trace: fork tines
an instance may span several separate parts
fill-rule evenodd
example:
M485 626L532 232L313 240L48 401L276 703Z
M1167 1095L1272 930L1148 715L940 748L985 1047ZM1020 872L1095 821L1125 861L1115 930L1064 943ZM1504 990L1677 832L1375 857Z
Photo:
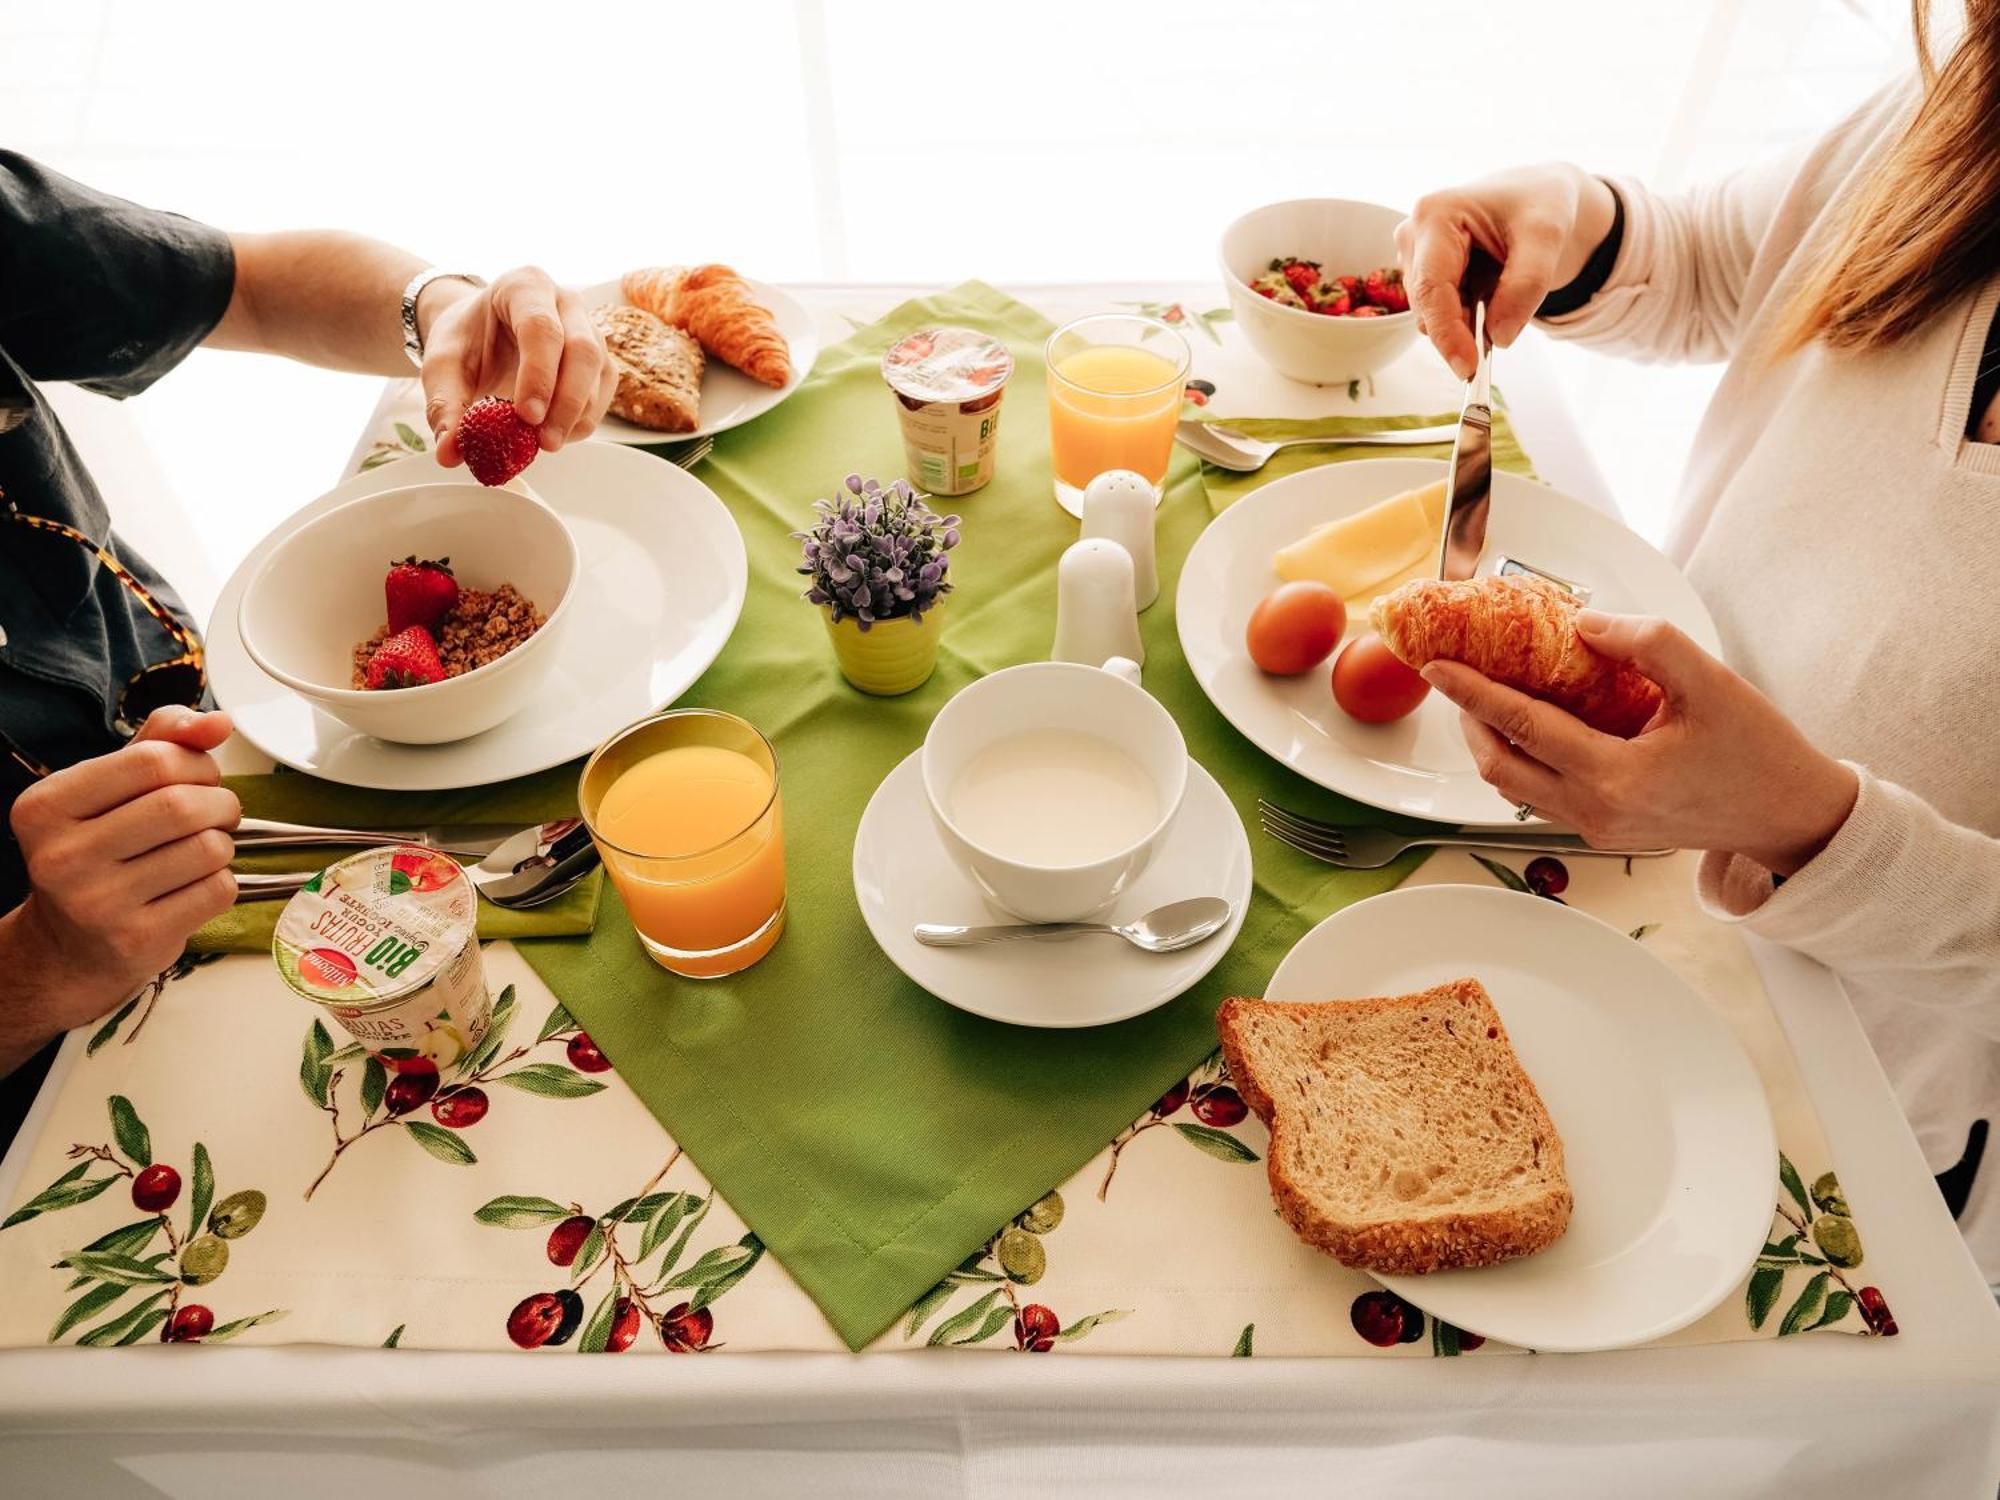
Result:
M1260 798L1258 804L1260 822L1265 832L1294 848L1323 859L1338 861L1347 856L1346 839L1340 827L1298 815Z

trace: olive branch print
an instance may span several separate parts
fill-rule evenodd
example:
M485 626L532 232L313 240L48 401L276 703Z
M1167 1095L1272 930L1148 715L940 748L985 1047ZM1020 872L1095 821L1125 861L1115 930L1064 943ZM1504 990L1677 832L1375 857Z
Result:
M336 1048L324 1022L314 1019L304 1038L299 1075L305 1098L329 1117L333 1143L330 1158L302 1195L309 1201L349 1149L379 1130L396 1129L436 1159L454 1165L472 1165L478 1158L462 1135L485 1118L491 1103L488 1087L498 1085L550 1099L580 1099L601 1092L606 1085L584 1075L608 1071L610 1063L560 1002L550 1011L534 1040L501 1053L518 1010L514 985L502 990L484 1036L452 1062L449 1079L435 1060L406 1047L370 1051L357 1042ZM359 1117L343 1123L342 1085L354 1063L359 1063L354 1103ZM524 1062L537 1048L551 1044L562 1046L568 1065L547 1061ZM411 1117L427 1105L430 1121Z
M1226 1064L1218 1047L1192 1074L1176 1083L1152 1105L1148 1113L1113 1139L1105 1174L1096 1195L1105 1202L1124 1150L1145 1132L1170 1124L1175 1132L1196 1149L1225 1162L1244 1164L1260 1161L1259 1153L1229 1131L1245 1119L1249 1111L1239 1092L1229 1084ZM1188 1106L1193 1121L1171 1120L1184 1106Z
M1772 1233L1760 1253L1745 1289L1745 1313L1752 1329L1762 1329L1783 1296L1790 1273L1797 1267L1811 1271L1779 1322L1779 1337L1834 1326L1858 1309L1868 1336L1887 1337L1898 1333L1896 1322L1878 1286L1855 1286L1844 1273L1860 1267L1866 1255L1835 1172L1820 1174L1808 1191L1794 1164L1780 1151L1779 1176L1787 1199L1777 1202Z
M924 1342L927 1347L964 1347L986 1342L1011 1326L1015 1351L1047 1354L1057 1345L1082 1339L1095 1329L1129 1315L1130 1309L1111 1309L1081 1316L1065 1324L1047 1304L1021 1301L1016 1288L1037 1283L1047 1271L1046 1238L1060 1226L1066 1209L1059 1191L1052 1190L1005 1225L913 1304L903 1319L902 1338L907 1343L916 1340L926 1324L943 1312L963 1287L984 1286L986 1290L935 1323Z
M420 454L428 451L425 440L410 424L397 420L393 425L394 438L378 439L359 463L357 472L369 470L410 454Z
M137 1020L123 1038L123 1046L134 1043L157 1005L167 985L187 977L197 969L222 957L221 953L189 953L184 954L166 969L160 972L110 1016L90 1038L86 1045L86 1056L93 1056L116 1036L127 1020L137 1012Z
M177 1230L171 1212L181 1200L184 1183L179 1168L155 1158L151 1133L128 1098L113 1094L106 1099L112 1134L110 1142L73 1144L67 1154L76 1164L0 1224L1 1231L45 1214L78 1207L123 1184L140 1218L108 1231L59 1259L51 1269L74 1271L66 1291L79 1294L60 1313L47 1338L51 1344L92 1319L104 1318L76 1337L78 1346L128 1346L157 1333L162 1342L225 1342L248 1329L284 1316L283 1309L271 1309L218 1323L209 1304L185 1299L189 1290L215 1283L228 1268L233 1243L257 1228L269 1204L264 1192L245 1188L216 1201L213 1165L204 1143L194 1142L189 1159L189 1191L184 1228ZM133 1292L143 1293L138 1301L119 1306ZM165 1249L151 1248L164 1235Z
M704 1352L724 1346L714 1341L714 1303L744 1280L761 1261L765 1248L754 1232L710 1249L682 1269L682 1261L715 1196L659 1187L683 1155L678 1147L640 1190L602 1214L591 1214L580 1204L538 1196L504 1195L490 1200L473 1213L480 1224L507 1229L549 1229L544 1249L551 1265L569 1272L569 1286L531 1293L515 1304L505 1320L509 1338L522 1349L561 1347L577 1334L577 1353L619 1353L632 1346L642 1326L651 1328L664 1350L674 1353ZM610 1277L586 1321L584 1290L607 1269ZM636 1247L628 1247L620 1236L637 1233Z

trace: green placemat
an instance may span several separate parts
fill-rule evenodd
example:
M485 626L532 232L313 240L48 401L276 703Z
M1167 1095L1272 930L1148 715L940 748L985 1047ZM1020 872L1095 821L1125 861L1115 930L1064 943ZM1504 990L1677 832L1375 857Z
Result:
M1409 457L1449 460L1452 444L1445 443L1392 448L1369 445L1317 445L1280 450L1261 470L1240 474L1204 464L1202 477L1212 511L1217 514L1247 493L1272 480L1313 467L1346 460ZM1434 414L1394 416L1337 416L1303 419L1269 419L1216 416L1186 412L1182 415L1265 441L1456 424L1457 411ZM1506 414L1495 399L1492 458L1497 467L1532 477L1533 471Z
M576 816L577 764L569 764L512 781L465 789L416 793L378 791L344 786L291 772L227 777L224 783L238 794L245 816L347 828L406 828L473 822L535 823ZM486 939L573 935L590 932L596 919L603 876L595 870L563 897L527 911L510 911L479 902L477 931ZM268 952L282 899L241 903L198 929L188 943L197 952ZM311 870L349 851L321 848L272 851L238 857L232 868L246 872Z
M676 981L646 958L613 891L606 892L597 929L587 940L534 942L521 949L631 1085L854 1348L866 1344L1009 1217L1079 1167L1215 1046L1213 1010L1230 993L1259 994L1281 955L1315 922L1338 907L1394 886L1418 861L1364 874L1334 871L1259 836L1253 841L1256 893L1239 941L1206 981L1167 1007L1117 1026L1057 1033L1010 1027L957 1012L902 977L872 943L858 910L849 875L855 826L876 783L920 741L932 715L958 689L993 669L1046 656L1052 640L1056 560L1078 531L1052 501L1041 346L1050 326L1035 312L976 282L909 303L824 353L804 388L756 424L722 436L702 473L739 519L750 555L750 589L740 624L721 658L681 701L742 713L776 740L786 809L789 931L761 965L728 981ZM982 492L943 504L965 517L938 672L924 687L900 699L867 699L840 679L820 620L798 597L797 544L788 537L847 473L900 476L904 462L893 405L877 371L881 351L906 332L942 323L975 325L1008 341L1018 365L1003 406L997 478ZM1328 816L1365 816L1256 751L1207 703L1183 661L1174 630L1173 599L1181 561L1210 514L1195 464L1177 458L1159 517L1162 596L1143 618L1147 687L1177 716L1192 754L1222 782L1249 827L1259 793Z

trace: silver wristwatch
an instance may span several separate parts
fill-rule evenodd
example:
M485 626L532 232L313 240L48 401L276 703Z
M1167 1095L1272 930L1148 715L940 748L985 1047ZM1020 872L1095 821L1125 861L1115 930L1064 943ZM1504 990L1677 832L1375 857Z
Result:
M431 266L417 273L404 288L401 301L401 315L404 348L414 366L422 367L423 343L419 330L417 308L421 293L431 282L442 279L455 279L463 281L476 288L487 286L485 279L469 273L446 271Z

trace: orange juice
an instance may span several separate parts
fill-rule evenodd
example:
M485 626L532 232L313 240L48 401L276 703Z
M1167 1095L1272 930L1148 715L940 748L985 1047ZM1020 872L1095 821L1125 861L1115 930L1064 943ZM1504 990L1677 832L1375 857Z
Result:
M1080 513L1080 494L1098 474L1117 468L1136 472L1157 486L1165 480L1190 360L1185 342L1167 326L1150 319L1113 315L1082 319L1057 331L1047 345L1051 446L1058 501Z
M583 811L634 926L653 956L674 972L709 978L746 967L770 949L781 933L785 891L781 809L773 760L760 735L729 715L672 714L647 722L600 752L584 774ZM736 738L736 729L755 737L755 744L703 742L703 723L721 720L725 742ZM594 774L607 753L617 750L608 777Z

